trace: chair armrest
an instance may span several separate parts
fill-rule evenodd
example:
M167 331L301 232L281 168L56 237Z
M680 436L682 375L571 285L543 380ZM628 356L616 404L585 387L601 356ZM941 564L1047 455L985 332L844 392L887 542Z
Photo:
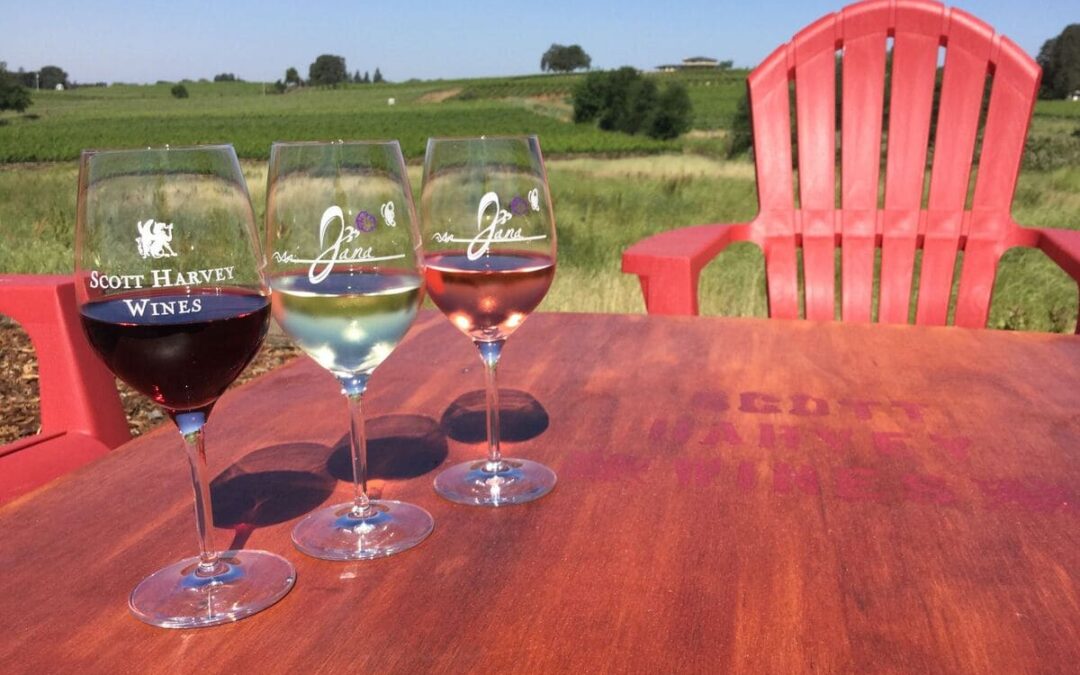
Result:
M67 276L31 275L0 275L0 313L17 321L30 337L38 359L38 373L40 393L41 435L76 432L99 440L111 449L131 438L116 386L115 378L93 351L84 335L76 303L73 279Z
M749 224L712 224L680 228L653 235L634 244L624 251L622 258L622 272L636 274L639 278L648 314L698 315L698 280L701 269L730 243L747 239L749 232Z
M1080 285L1080 231L1051 228L1038 229L1037 247L1041 250L1075 281ZM1080 320L1078 320L1075 333L1080 334Z
M1038 234L1037 247L1040 249L1076 281L1080 283L1080 231L1049 228L1037 230Z

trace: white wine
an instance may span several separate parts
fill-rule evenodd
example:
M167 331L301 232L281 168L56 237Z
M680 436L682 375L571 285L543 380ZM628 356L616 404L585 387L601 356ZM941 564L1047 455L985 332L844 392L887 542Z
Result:
M313 359L343 381L370 374L392 351L408 329L415 317L419 305L421 281L419 275L406 273L336 272L317 283L311 283L307 274L283 275L271 279L273 315L281 327Z

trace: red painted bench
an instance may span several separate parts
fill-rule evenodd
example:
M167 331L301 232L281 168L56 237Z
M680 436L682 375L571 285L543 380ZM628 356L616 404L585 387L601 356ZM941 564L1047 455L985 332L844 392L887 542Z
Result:
M870 0L848 6L813 23L772 54L750 74L748 82L753 127L759 213L750 223L698 225L657 234L631 246L623 254L622 271L639 275L648 313L698 314L697 286L700 270L732 241L752 241L764 251L770 317L801 318L797 250L802 248L805 319L832 320L835 316L835 250L841 249L841 314L843 321L871 321L876 249L881 249L878 321L888 323L908 322L917 249L922 249L916 312L917 324L945 325L958 252L963 250L955 317L956 326L985 327L998 260L1010 246L1040 247L1074 279L1080 279L1080 232L1023 228L1012 219L1010 209L1040 77L1039 65L1011 41L966 12L926 0ZM946 52L926 205L923 198L939 46ZM993 77L980 158L973 162L987 76ZM840 176L836 175L837 56L842 64L840 147ZM882 126L889 39L892 43L890 108L887 129ZM790 91L793 82L798 173L793 172ZM884 198L879 205L880 172L884 163ZM969 182L975 176L973 197L968 205Z
M0 275L0 313L18 321L30 338L38 358L41 425L39 433L0 447L0 504L98 457L131 438L113 376L94 354L83 333L76 305L73 281L67 276Z

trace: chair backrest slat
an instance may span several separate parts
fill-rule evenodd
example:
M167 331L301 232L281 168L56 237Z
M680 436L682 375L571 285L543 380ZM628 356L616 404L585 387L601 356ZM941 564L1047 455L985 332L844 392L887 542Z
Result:
M785 45L775 51L753 71L748 79L748 92L752 110L759 213L757 220L761 227L760 243L765 257L767 289L771 316L778 318L798 318L798 291L791 135L788 60L789 47Z
M965 206L981 107L988 69L993 29L960 10L953 9L948 13L947 46L937 119L931 182L928 207L929 211L948 211L963 210Z
M1010 242L1009 233L1014 226L1010 216L1010 210L1023 155L1025 136L1015 130L1027 127L1032 115L1040 80L1040 69L1020 48L1007 38L998 37L992 58L994 62L993 84L986 118L964 260L958 292L955 322L958 326L981 327L986 325L992 295L994 275L998 260Z
M798 136L799 194L800 210L833 210L835 206L835 52L834 17L830 16L817 22L794 37L796 111Z
M842 71L842 145L842 182L841 203L842 209L874 210L878 208L879 182L881 159L886 33L883 27L880 31L845 41Z
M885 203L885 210L919 210L922 205L927 149L933 100L938 40L937 36L914 30L910 32L897 32L894 41L891 75L890 104L887 146ZM921 19L917 28L924 28L928 17L918 16L911 19ZM900 20L905 14L898 9L898 31L902 25Z
M796 113L798 136L799 194L800 202L806 318L818 320L828 320L834 317L835 253L835 228L834 221L836 186L835 173L836 139L835 101L836 59L836 16L832 15L817 22L798 34L794 40Z
M993 35L991 28L961 10L953 9L947 13L946 44L947 48L939 103L921 273L919 286L916 322L923 325L945 325L952 288L975 145Z
M878 320L883 323L904 323L908 321L916 247L919 234L920 214L925 178L927 147L932 112L937 52L942 21L941 12L931 12L920 6L903 5L896 7L892 58L884 204L885 210L882 220L882 255Z
M1012 41L1004 37L999 37L996 52L993 86L983 136L993 141L982 145L979 166L972 206L972 211L997 211L1006 212L1010 210L1024 151L1025 134L1017 133L1016 129L1026 129L1032 115L1040 82L1040 71L1036 63Z
M871 320L875 241L882 150L882 117L884 98L886 51L890 10L888 5L861 5L850 6L842 11L843 53L842 63L841 166L842 250L841 275L842 320L866 322Z
M757 190L760 213L767 217L774 213L792 212L794 208L790 109L787 67L787 45L777 50L752 72L748 79L748 94L753 113L752 118L757 178Z

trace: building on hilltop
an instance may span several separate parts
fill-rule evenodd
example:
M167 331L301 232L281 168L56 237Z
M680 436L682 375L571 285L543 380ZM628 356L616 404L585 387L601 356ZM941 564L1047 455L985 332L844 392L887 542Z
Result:
M656 69L661 72L673 72L681 70L708 69L715 69L719 67L720 63L717 59L701 56L684 58L681 64L666 64L658 66Z

